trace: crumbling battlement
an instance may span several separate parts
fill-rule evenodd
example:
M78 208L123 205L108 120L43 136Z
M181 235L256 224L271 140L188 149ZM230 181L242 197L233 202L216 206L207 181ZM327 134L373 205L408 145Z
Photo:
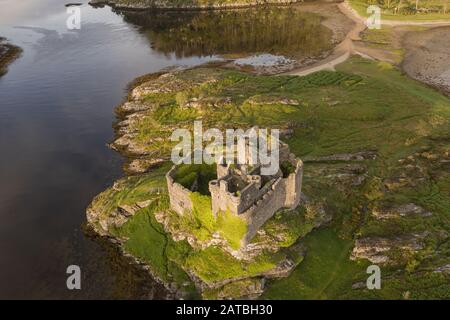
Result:
M185 210L193 211L193 205L190 197L191 191L184 187L180 184L174 181L175 172L177 167L173 166L166 174L167 185L171 208L175 211L180 214L184 214Z
M229 212L245 220L247 224L247 233L241 241L241 246L248 244L260 227L278 211L283 208L294 209L299 205L301 193L303 173L303 162L291 154L287 145L281 144L279 156L280 168L275 175L260 175L261 168L260 164L254 166L244 165L231 165L217 164L217 179L209 181L209 190L211 195L212 211L215 216L220 212ZM193 205L190 196L192 192L174 181L177 166L174 166L166 175L171 208L180 214L184 214L186 210L193 210ZM290 171L282 170L282 164L289 167Z
M290 209L296 208L300 202L302 184L303 172L303 162L299 159L294 159L295 171L287 176L287 178L279 177L272 183L261 189L263 194L253 205L240 215L242 217L247 221L248 227L246 235L242 242L243 245L247 245L255 235L260 227L278 211L283 208Z
M289 209L293 209L298 206L300 200L303 172L303 162L299 159L297 159L291 154L288 159L283 160L289 162L296 169L285 177L280 169L276 175L270 176L261 176L253 174L258 168L251 171L251 174L246 174L239 170L233 169L229 169L229 173L221 178L210 182L209 189L211 193L212 203L212 210L214 214L227 211L233 214L237 215L246 220L248 227L247 232L242 244L245 245L255 236L258 229L279 210L283 208ZM235 176L239 176L246 183L241 190L236 185L232 185L233 180L237 180Z

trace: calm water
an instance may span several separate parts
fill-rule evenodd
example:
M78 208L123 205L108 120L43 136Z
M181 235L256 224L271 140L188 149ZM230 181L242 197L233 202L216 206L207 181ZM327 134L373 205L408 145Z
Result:
M0 148L2 152L0 167L0 298L120 297L119 281L111 268L110 257L94 242L85 238L80 228L85 219L85 209L92 197L104 189L121 174L121 158L104 145L113 138L112 123L114 119L113 108L122 100L127 83L137 76L176 64L189 65L199 63L209 58L177 58L173 55L159 53L151 49L148 38L108 8L94 9L87 5L81 7L81 30L68 32L66 28L67 13L62 0L0 0L0 33L24 49L24 55L11 66L7 75L0 79ZM81 265L84 280L81 292L69 292L65 287L65 268L71 264Z
M81 30L71 31L66 30L67 15L63 0L0 0L0 34L25 50L22 57L11 65L7 74L0 79L0 195L0 298L123 298L158 297L159 288L146 281L136 281L115 254L84 235L81 226L85 220L85 209L93 197L122 175L120 157L104 145L113 138L112 123L114 119L113 109L124 97L126 85L135 77L173 65L194 65L216 58L211 55L249 51L282 51L293 46L298 51L298 40L307 55L322 50L329 34L318 28L313 33L311 28L320 21L315 17L288 16L288 11L267 13L266 19L275 22L274 15L284 14L283 18L271 25L277 33L259 30L258 15L249 15L248 11L237 16L233 14L129 14L125 16L114 12L108 7L95 9L85 4L81 8ZM83 278L81 291L68 291L65 284L66 278L65 270L70 263L81 266ZM295 27L288 35L280 37L281 31ZM263 35L263 41L258 42L257 34ZM196 41L185 41L190 36Z
M199 11L179 13L175 12L127 12L123 19L140 27L142 31L149 39L154 49L165 54L176 54L178 58L202 55L252 53L266 53L292 55L298 58L319 55L324 51L331 48L330 40L332 32L320 24L322 17L313 13L304 11L301 6L285 7L272 7L265 7L235 10L215 11Z

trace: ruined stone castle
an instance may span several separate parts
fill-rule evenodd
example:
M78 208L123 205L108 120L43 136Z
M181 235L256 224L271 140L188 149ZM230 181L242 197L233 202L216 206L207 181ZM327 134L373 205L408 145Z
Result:
M287 144L281 143L279 154L279 169L277 173L272 175L261 175L261 164L251 165L235 165L217 164L217 179L209 181L209 191L211 195L212 211L215 216L220 212L229 212L245 220L247 224L247 231L241 242L241 247L247 245L256 234L259 228L280 209L294 209L299 205L301 194L303 170L303 162L291 153ZM174 180L177 166L173 166L166 176L171 208L181 215L193 210L193 205L190 194L195 191L195 186L189 190Z

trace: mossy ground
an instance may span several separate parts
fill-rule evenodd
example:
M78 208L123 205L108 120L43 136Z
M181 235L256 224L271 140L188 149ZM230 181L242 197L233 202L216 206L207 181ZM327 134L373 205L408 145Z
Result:
M192 186L196 183L196 191L203 195L209 195L209 187L208 183L212 180L217 178L216 167L215 165L199 164L201 165L189 164L191 165L182 164L177 167L174 178L175 182L180 184L189 190L192 190Z
M323 71L305 77L285 76L262 77L229 70L198 68L177 73L176 78L197 82L196 86L183 90L186 99L207 97L225 98L226 103L219 105L204 105L198 108L186 108L178 105L175 92L158 97L160 105L156 110L148 111L135 128L139 133L137 137L144 143L154 134L170 133L170 126L176 122L179 126L191 127L194 119L202 119L204 127L249 127L255 125L262 127L292 127L295 133L286 141L298 157L317 156L372 150L377 152L377 159L360 162L366 169L363 184L355 186L333 174L349 164L337 161L305 162L303 191L312 201L323 203L327 212L334 216L328 229L314 231L301 241L308 249L306 258L289 278L270 283L264 298L434 298L450 297L449 274L433 272L437 267L450 263L448 239L450 228L450 177L448 165L450 144L450 100L436 91L409 78L387 63L380 63L355 57L338 66L336 72ZM167 270L168 261L192 269L206 281L216 281L225 277L254 274L272 266L277 258L271 255L263 256L252 265L242 265L216 248L194 252L184 243L176 243L150 228L151 211L136 214L118 233L129 238L126 248L160 270ZM424 249L413 255L399 258L397 265L383 268L383 290L352 289L352 284L365 281L367 261L350 262L349 257L355 237L376 236L389 237L427 231ZM123 191L107 191L96 204L107 211L121 201L129 202L128 195L135 198L146 197L141 181L162 184L161 173L152 173L138 177L128 178ZM395 204L415 203L432 212L432 217L404 217L386 221L377 220L371 214L372 206L385 201ZM294 227L286 232L286 247L307 234L313 227L299 220L290 221L290 216L277 215L262 228L268 233L284 225ZM275 98L287 98L299 101L298 106L273 102ZM250 97L265 96L270 103L252 103ZM152 236L146 234L141 228L151 231ZM163 140L163 144L170 150L170 144Z

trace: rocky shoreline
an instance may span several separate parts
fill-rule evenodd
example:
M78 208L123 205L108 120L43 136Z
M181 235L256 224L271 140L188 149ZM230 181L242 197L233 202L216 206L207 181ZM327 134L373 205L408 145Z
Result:
M126 260L126 262L145 274L151 277L151 279L164 288L166 292L160 294L166 299L180 299L185 297L184 292L178 288L178 285L174 282L169 282L162 279L152 267L129 253L128 253L124 247L124 241L118 237L116 237L107 232L103 229L97 227L96 223L93 223L95 214L91 208L88 208L87 213L87 217L88 221L85 230L91 239L103 245L106 240L107 244L116 249L121 257Z
M437 27L425 31L417 32L408 32L404 37L402 43L406 50L406 54L402 63L402 69L411 77L434 87L450 97L450 27Z
M287 5L302 2L304 1L300 0L245 0L229 2L224 2L219 0L206 2L204 3L192 1L189 5L186 0L182 3L170 0L92 0L88 3L93 6L97 6L108 5L114 8L124 10L147 10L151 9L166 10L210 10L233 9L245 8L263 5Z

